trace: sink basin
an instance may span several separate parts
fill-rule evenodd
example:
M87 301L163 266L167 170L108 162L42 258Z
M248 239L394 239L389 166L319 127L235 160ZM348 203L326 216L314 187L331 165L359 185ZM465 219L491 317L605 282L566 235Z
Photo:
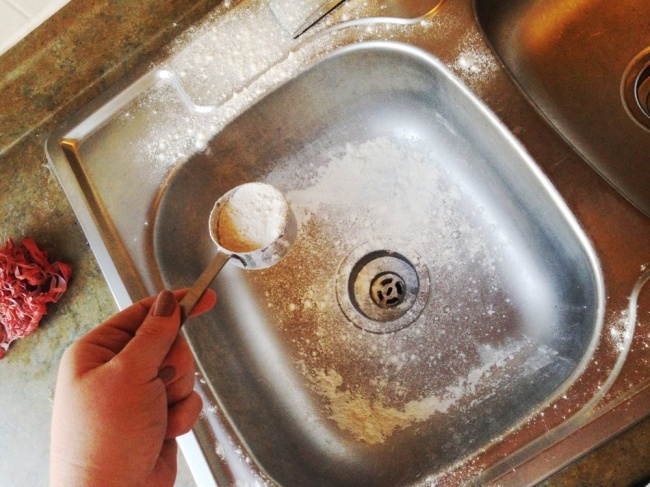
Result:
M599 173L645 214L650 216L650 180L647 176L647 163L650 150L650 31L646 22L650 11L646 0L610 1L517 0L513 1L483 0L474 2L478 20L490 43L523 91L557 129Z
M567 388L592 352L599 332L602 289L597 262L587 240L555 190L498 120L436 58L400 43L368 42L338 50L250 107L207 142L205 148L171 170L155 200L151 238L154 256L151 268L169 288L191 285L214 252L206 226L213 201L235 185L251 181L269 181L285 193L300 223L299 238L284 262L263 271L249 271L228 264L214 284L220 304L209 314L189 322L185 331L196 355L206 385L260 471L281 485L413 485L434 475L487 444Z

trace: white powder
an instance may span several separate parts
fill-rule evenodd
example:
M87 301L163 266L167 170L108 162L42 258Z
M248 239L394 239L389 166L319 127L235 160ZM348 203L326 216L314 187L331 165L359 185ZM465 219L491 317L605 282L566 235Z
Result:
M284 81L291 78L315 57L327 52L332 48L330 39L326 37L316 39L296 52L297 43L274 18L266 2L246 1L229 10L230 2L224 2L198 26L189 29L173 43L171 56L156 68L172 72L136 99L120 116L120 123L137 125L138 138L132 144L133 158L145 161L142 177L152 177L163 174L180 161L206 149L211 138L251 105Z
M144 178L154 170L163 173L179 161L206 149L211 138L251 105L283 82L291 78L312 62L334 49L345 35L343 31L320 35L313 34L342 21L352 21L368 15L369 2L344 2L337 10L337 14L328 16L311 29L308 37L296 40L277 22L266 1L248 1L236 2L224 1L200 24L189 29L172 43L170 57L157 67L171 72L179 84L172 83L167 78L145 93L122 114L122 122L138 124L138 139L133 144L136 158L146 161ZM409 25L394 24L390 22L361 25L355 28L356 41L397 38L402 41L408 33L435 26L430 34L443 36L446 26L435 16ZM189 100L195 107L180 103L181 99ZM144 134L142 126L149 128Z
M232 252L252 252L267 247L281 237L286 226L289 207L281 192L269 185L261 183L249 183L237 187L221 208L216 219L216 233L213 226L213 234L218 236L219 245Z
M469 50L460 54L456 61L455 66L458 69L471 74L480 74L487 68L491 67L492 60L488 55L477 53L479 52Z
M385 442L393 433L440 414L462 417L479 399L492 391L509 387L511 369L540 354L535 345L522 338L515 341L508 323L517 318L502 286L499 257L503 243L499 230L487 218L481 203L454 181L454 166L445 163L449 149L442 138L434 143L399 137L380 136L359 142L317 143L279 163L264 179L284 191L301 227L290 255L278 265L246 276L258 295L264 295L283 343L290 344L295 363L317 395L322 398L325 412L339 428L357 440L372 444ZM418 320L398 332L381 335L369 333L350 323L341 311L336 297L337 272L343 259L360 244L374 249L415 250L426 264L432 279L432 293Z
M350 237L356 238L359 243L376 241L377 248L394 240L407 240L416 251L436 245L436 261L458 262L458 249L463 249L473 256L486 253L484 239L470 228L476 224L464 210L466 204L459 188L431 156L414 145L398 144L386 137L379 137L365 142L346 144L343 152L333 154L327 163L320 166L304 183L308 187L287 192L287 196L300 222L304 223L315 215L319 220L326 217L328 221L320 224L337 227L327 231L336 237L349 249ZM481 263L490 265L490 256Z
M483 41L478 33L469 31L461 40L458 46L459 51L455 61L451 66L454 71L471 87L476 89L487 83L491 79L492 75L498 71L499 67L498 62L494 55Z
M633 331L628 325L629 317L628 318L629 313L627 309L623 309L619 314L610 324L610 335L611 341L619 353L625 351L626 345L630 338Z
M513 342L502 350L481 350L481 354L485 356L485 361L469 372L466 377L459 377L455 383L447 387L443 392L407 402L401 409L385 405L386 399L380 395L371 399L355 391L345 390L343 377L336 370L317 370L311 378L313 385L317 392L328 399L330 416L342 430L346 431L360 441L370 444L382 443L396 431L407 427L414 423L426 421L436 414L446 414L450 408L457 407L464 398L476 396L479 388L485 387L486 378L495 373L496 369L503 369L531 345L526 341Z

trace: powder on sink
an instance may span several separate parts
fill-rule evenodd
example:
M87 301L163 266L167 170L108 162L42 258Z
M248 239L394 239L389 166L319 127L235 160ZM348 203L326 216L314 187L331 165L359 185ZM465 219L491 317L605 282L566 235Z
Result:
M232 194L223 205L216 220L216 233L213 228L213 235L217 235L219 245L229 251L241 253L252 252L267 247L279 238L284 231L289 210L288 204L281 192L270 185L262 183L248 183L236 188Z

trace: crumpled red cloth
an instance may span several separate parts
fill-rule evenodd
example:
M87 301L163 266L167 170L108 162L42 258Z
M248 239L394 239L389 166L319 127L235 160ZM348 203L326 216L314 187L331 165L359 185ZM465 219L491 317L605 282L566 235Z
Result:
M46 305L58 301L66 290L71 273L71 267L67 264L59 262L49 263L47 252L41 251L31 238L27 237L16 247L11 237L7 241L4 248L0 249L0 325L0 359L2 359L11 342L19 338L26 337L34 331L47 311Z

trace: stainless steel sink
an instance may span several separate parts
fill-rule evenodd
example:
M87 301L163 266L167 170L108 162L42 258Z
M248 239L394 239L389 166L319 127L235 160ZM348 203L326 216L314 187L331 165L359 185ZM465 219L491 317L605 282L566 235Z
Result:
M568 2L561 0L518 0L509 2L498 0L476 0L476 10L479 22L491 44L514 78L532 101L559 131L597 171L643 212L650 216L650 179L647 175L650 150L650 32L647 20L650 15L650 7L646 0L628 0L620 3L604 0Z
M267 181L285 192L300 223L299 238L286 259L270 269L249 272L228 264L214 284L220 299L217 308L184 327L200 368L195 387L204 399L204 411L191 436L182 439L183 450L203 485L481 485L526 485L541 480L649 412L650 374L645 374L650 345L635 328L650 313L650 296L642 290L650 278L650 221L607 184L555 130L514 83L491 49L505 33L506 5L467 0L367 2L348 0L295 40L278 24L265 1L225 2L186 39L179 40L169 59L139 79L126 79L54 131L45 148L121 308L164 287L190 286L214 253L206 222L214 201L233 186L250 181ZM518 13L536 3L520 1Z
M209 142L206 149L181 165L167 181L156 214L154 236L156 259L165 285L175 288L190 285L213 251L205 226L213 200L238 183L261 180L271 182L285 192L302 221L298 242L283 263L260 273L231 268L215 283L221 305L211 314L186 328L208 384L262 469L280 485L406 485L437 472L492 440L561 389L581 361L588 360L600 328L602 291L599 270L591 248L552 187L499 122L437 60L405 45L369 42L336 52L248 109ZM401 310L372 301L363 307L373 281L390 273L404 280L404 292L425 293ZM382 262L364 279L362 267L382 258Z

